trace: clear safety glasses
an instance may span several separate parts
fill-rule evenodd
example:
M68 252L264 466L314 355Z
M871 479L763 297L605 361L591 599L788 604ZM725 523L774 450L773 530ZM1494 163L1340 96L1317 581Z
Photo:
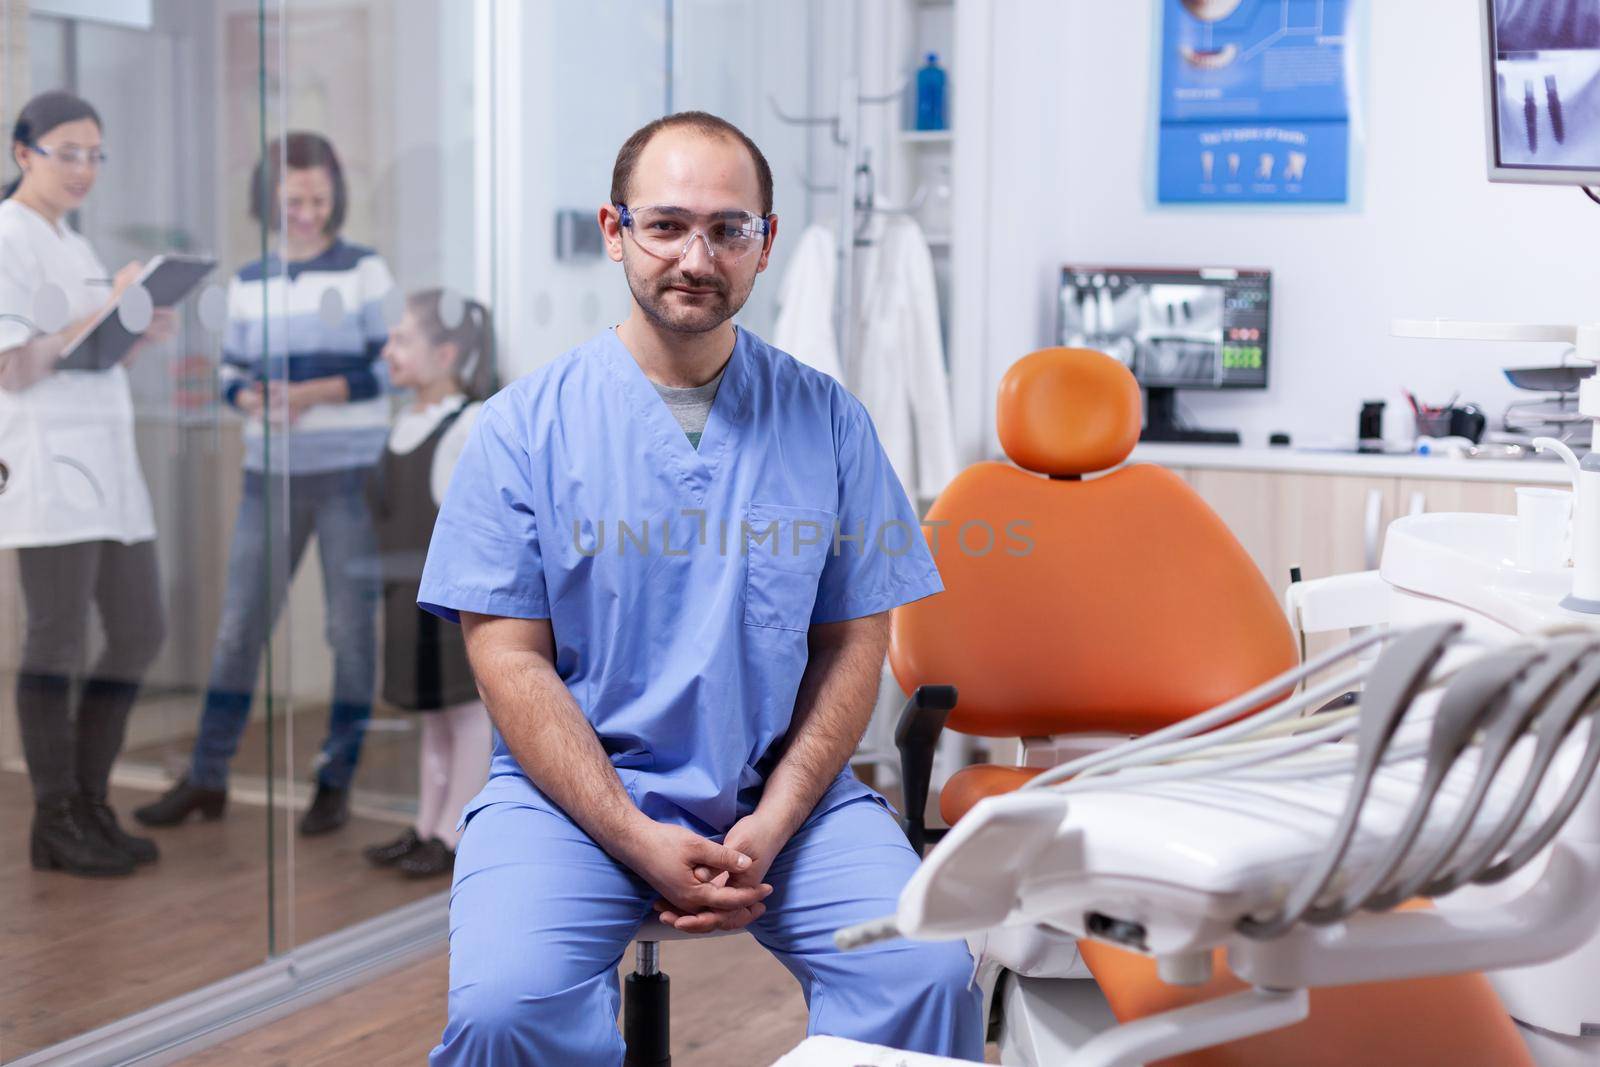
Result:
M770 219L744 211L729 211L703 216L673 206L655 206L632 209L618 202L619 222L622 227L631 230L635 241L644 252L662 259L677 260L686 255L695 238L700 238L712 258L729 263L738 263L762 248L771 228Z
M34 151L64 167L72 168L84 166L96 169L104 166L107 160L107 155L103 150L96 148L85 148L74 145L70 145L54 148L47 148L36 143L28 146Z

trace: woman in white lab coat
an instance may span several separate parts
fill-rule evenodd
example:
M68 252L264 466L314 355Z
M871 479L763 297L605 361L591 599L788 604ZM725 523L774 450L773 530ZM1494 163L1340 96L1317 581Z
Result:
M17 549L27 627L16 684L21 735L36 804L31 841L32 866L83 875L122 875L158 857L154 843L123 832L106 800L109 776L141 678L161 648L164 630L151 503L136 453L131 395L123 366L97 371L58 369L59 359L95 314L121 298L142 267L130 262L111 279L90 245L66 220L88 197L104 160L101 122L90 104L66 92L48 92L27 102L13 128L9 153L22 174L0 196L0 549ZM104 635L103 649L86 672L83 664L91 603L97 610ZM131 356L147 343L171 337L176 316L157 310Z

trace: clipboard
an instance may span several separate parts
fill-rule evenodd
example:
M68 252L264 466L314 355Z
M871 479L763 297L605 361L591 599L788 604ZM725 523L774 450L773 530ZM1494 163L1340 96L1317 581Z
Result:
M117 366L139 337L124 327L114 303L101 310L81 335L65 351L55 367L59 370L102 371ZM147 263L135 282L148 290L155 308L169 308L185 298L217 265L213 257L169 253L156 256Z

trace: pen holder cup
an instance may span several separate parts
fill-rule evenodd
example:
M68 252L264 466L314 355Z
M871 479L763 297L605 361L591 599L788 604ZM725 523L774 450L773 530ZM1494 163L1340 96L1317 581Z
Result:
M1449 410L1437 412L1419 413L1414 416L1416 437L1429 437L1436 438L1451 435L1451 414Z

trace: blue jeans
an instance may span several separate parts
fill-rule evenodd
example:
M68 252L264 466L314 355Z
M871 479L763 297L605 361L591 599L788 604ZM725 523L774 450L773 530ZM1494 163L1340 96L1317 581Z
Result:
M323 785L346 789L354 775L373 698L376 658L376 610L379 594L373 526L365 497L366 467L331 472L288 476L287 494L280 478L247 470L228 563L226 597L190 772L190 782L206 788L226 788L230 763L248 719L261 658L292 579L313 533L317 536L324 583L326 638L334 654L334 674L327 735L322 747L317 780ZM266 526L267 494L271 493L271 531ZM265 573L270 559L270 584Z

